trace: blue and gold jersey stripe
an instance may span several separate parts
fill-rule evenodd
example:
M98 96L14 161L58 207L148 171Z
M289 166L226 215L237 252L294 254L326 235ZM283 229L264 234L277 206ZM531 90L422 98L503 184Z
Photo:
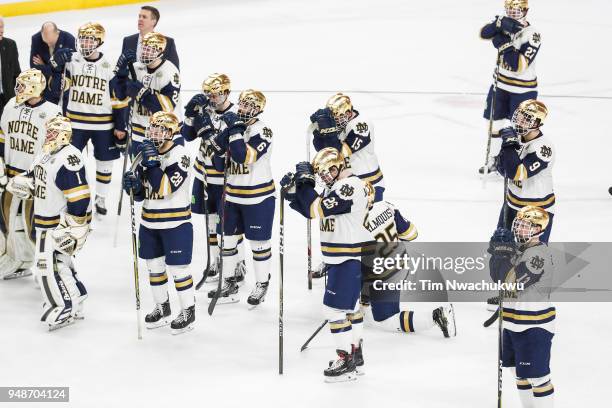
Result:
M372 172L367 173L359 175L357 175L360 179L368 182L373 185L378 183L383 180L383 175L381 170L382 169L378 168Z
M541 198L527 198L519 197L514 194L510 191L508 191L507 198L509 203L519 207L523 207L528 205L535 206L545 209L551 207L555 204L555 194L553 193Z
M519 310L507 308L503 308L503 321L521 325L535 325L544 324L553 321L556 316L556 310L553 306L544 310L535 311Z
M6 164L6 168L7 174L9 177L13 177L14 176L25 172L25 170Z
M77 123L94 124L104 124L113 122L113 118L111 114L99 114L80 112L75 112L67 109L66 116L72 121Z
M243 198L252 198L266 196L272 194L275 190L275 186L273 180L269 181L269 182L252 186L239 186L228 184L226 188L227 194L234 197Z
M350 243L337 243L321 242L321 250L324 256L333 257L355 257L364 256L372 253L375 248L375 242Z
M508 85L525 88L537 88L538 83L537 82L537 78L533 80L523 80L515 78L508 77L498 73L498 80L502 83Z
M143 208L142 213L142 217L143 221L152 222L161 222L176 221L187 220L191 218L191 210L190 205L186 207L177 208L157 209Z

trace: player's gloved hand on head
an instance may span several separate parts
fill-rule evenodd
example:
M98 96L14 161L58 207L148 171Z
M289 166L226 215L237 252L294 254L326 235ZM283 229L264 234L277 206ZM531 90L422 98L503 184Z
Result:
M222 115L221 119L226 123L229 135L238 134L238 133L242 134L246 130L247 126L245 122L235 113L230 111Z
M229 111L221 115L221 120L222 120L226 123L227 127L231 127L234 123L238 122L242 122L239 117L235 112Z
M314 170L311 163L305 161L296 164L295 181L297 187L300 187L306 185L310 186L314 188L316 184L316 182L314 174Z
M134 50L129 49L124 52L119 58L116 67L116 75L125 77L129 75L129 64L136 62L136 54Z
M499 134L502 139L502 148L511 148L518 149L520 146L519 138L514 128L512 127L507 127L500 130Z
M511 43L511 37L503 33L498 33L493 37L492 42L492 43L496 49L500 49L504 44Z
M318 122L318 118L324 116L328 116L329 114L329 109L327 108L321 108L323 109L319 109L314 113L310 116L310 119L311 123L316 123Z
M207 139L213 135L214 135L214 128L212 120L208 113L196 113L195 118L194 116L193 126L195 130L198 137L202 137L203 139Z
M199 111L203 112L204 108L208 106L209 102L208 98L204 94L200 93L192 97L185 107L185 117L195 117L199 112Z
M215 136L210 138L210 142L211 146L217 155L221 155L226 152L229 145L229 136L230 136L228 127Z
M513 234L509 229L500 227L496 229L490 241L488 251L491 255L505 257L510 257L516 255L516 245Z
M131 191L137 194L141 191L142 187L142 183L140 179L133 171L129 170L124 174L123 179L123 186L124 190L128 193Z
M328 137L337 137L339 133L339 130L331 112L328 108L324 108L327 112L317 118L318 129L321 136Z
M503 32L511 34L515 34L519 32L524 28L523 24L516 20L506 16L504 16L498 20L498 26Z
M157 149L151 140L145 139L140 146L140 150L142 153L142 162L143 167L150 168L155 167L159 167L161 164L159 157L159 153Z

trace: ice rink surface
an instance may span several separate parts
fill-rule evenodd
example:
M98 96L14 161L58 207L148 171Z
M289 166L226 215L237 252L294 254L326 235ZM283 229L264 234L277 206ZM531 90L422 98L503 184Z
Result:
M172 1L155 2L163 15L157 30L176 39L186 103L209 72L227 72L235 89L258 88L269 98L263 118L274 131L273 168L276 181L305 155L305 131L309 117L335 91L348 91L357 110L374 122L376 147L387 186L386 196L418 227L420 241L487 241L494 229L502 199L502 180L487 182L485 189L475 172L485 159L486 123L481 117L495 59L494 47L478 38L479 28L502 11L503 1L482 0L419 2L381 0L299 1ZM296 214L286 210L285 245L285 375L277 375L277 260L272 271L272 284L265 303L258 310L248 311L246 302L218 306L212 319L206 313L205 292L198 293L196 330L182 336L171 336L169 328L145 332L143 341L137 341L128 210L123 211L118 247L113 249L114 215L99 223L76 262L90 296L86 303L86 320L52 334L38 321L41 311L40 295L30 280L0 282L0 386L68 386L73 407L251 406L276 407L286 404L297 407L384 406L492 408L496 399L497 330L480 325L489 315L482 304L456 304L458 337L445 340L437 329L420 334L402 335L366 328L364 350L368 374L356 382L333 385L323 383L322 372L333 355L333 341L326 330L313 341L311 349L299 354L299 347L323 319L321 309L322 281L307 291L305 221ZM558 203L551 241L611 241L612 200L607 191L612 183L609 116L612 111L611 61L606 41L612 34L609 1L532 0L528 19L541 31L543 44L537 60L541 98L551 111L543 131L556 143L555 188ZM607 400L607 379L612 361L609 350L612 325L607 317L609 304L558 304L557 334L553 342L552 372L557 407L600 406ZM108 37L103 49L115 62L124 36L136 32L137 5L128 6L5 19L5 35L18 41L22 66L27 67L30 38L48 18L70 32L91 19L104 24ZM205 258L203 219L194 217L196 239L192 273L199 278ZM512 378L505 373L505 407L520 407ZM141 262L141 286L144 314L153 308L145 270ZM120 166L117 161L108 205L111 213L115 212ZM251 271L241 292L245 301L254 281ZM273 248L276 260L278 231L276 226ZM171 288L171 302L177 312L176 299Z

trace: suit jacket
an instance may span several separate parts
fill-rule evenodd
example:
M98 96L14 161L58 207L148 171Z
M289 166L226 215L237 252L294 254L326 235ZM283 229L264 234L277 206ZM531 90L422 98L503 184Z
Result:
M17 47L14 40L4 37L0 42L0 51L2 82L3 95L0 99L0 116L1 116L4 105L13 97L15 96L14 90L17 77L21 72Z
M51 56L48 45L43 41L41 32L38 32L32 36L30 59L30 67L41 70L47 80L47 88L45 91L44 96L49 102L58 103L59 99L59 87L51 88L52 68L50 64L50 60ZM76 51L74 36L67 32L61 30L53 52L57 51L61 48L67 48ZM34 55L39 55L45 64L41 65L34 64L33 59Z
M166 37L167 42L166 49L164 53L164 59L171 61L180 71L179 60L174 40L170 37ZM135 51L137 50L139 33L124 37L123 42L122 49L122 53L130 49Z

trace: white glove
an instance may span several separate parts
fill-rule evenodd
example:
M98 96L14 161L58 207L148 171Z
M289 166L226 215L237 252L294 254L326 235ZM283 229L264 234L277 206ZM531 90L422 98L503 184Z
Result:
M51 235L55 242L56 249L60 252L69 256L73 255L83 247L90 231L90 226L85 217L77 217L69 214L65 214L63 219L57 227L52 231Z
M10 192L15 196L23 200L31 199L34 189L34 179L23 174L19 174L12 178L6 185L6 190Z
M5 189L8 182L8 178L6 174L6 168L3 157L0 157L0 193L4 192Z

